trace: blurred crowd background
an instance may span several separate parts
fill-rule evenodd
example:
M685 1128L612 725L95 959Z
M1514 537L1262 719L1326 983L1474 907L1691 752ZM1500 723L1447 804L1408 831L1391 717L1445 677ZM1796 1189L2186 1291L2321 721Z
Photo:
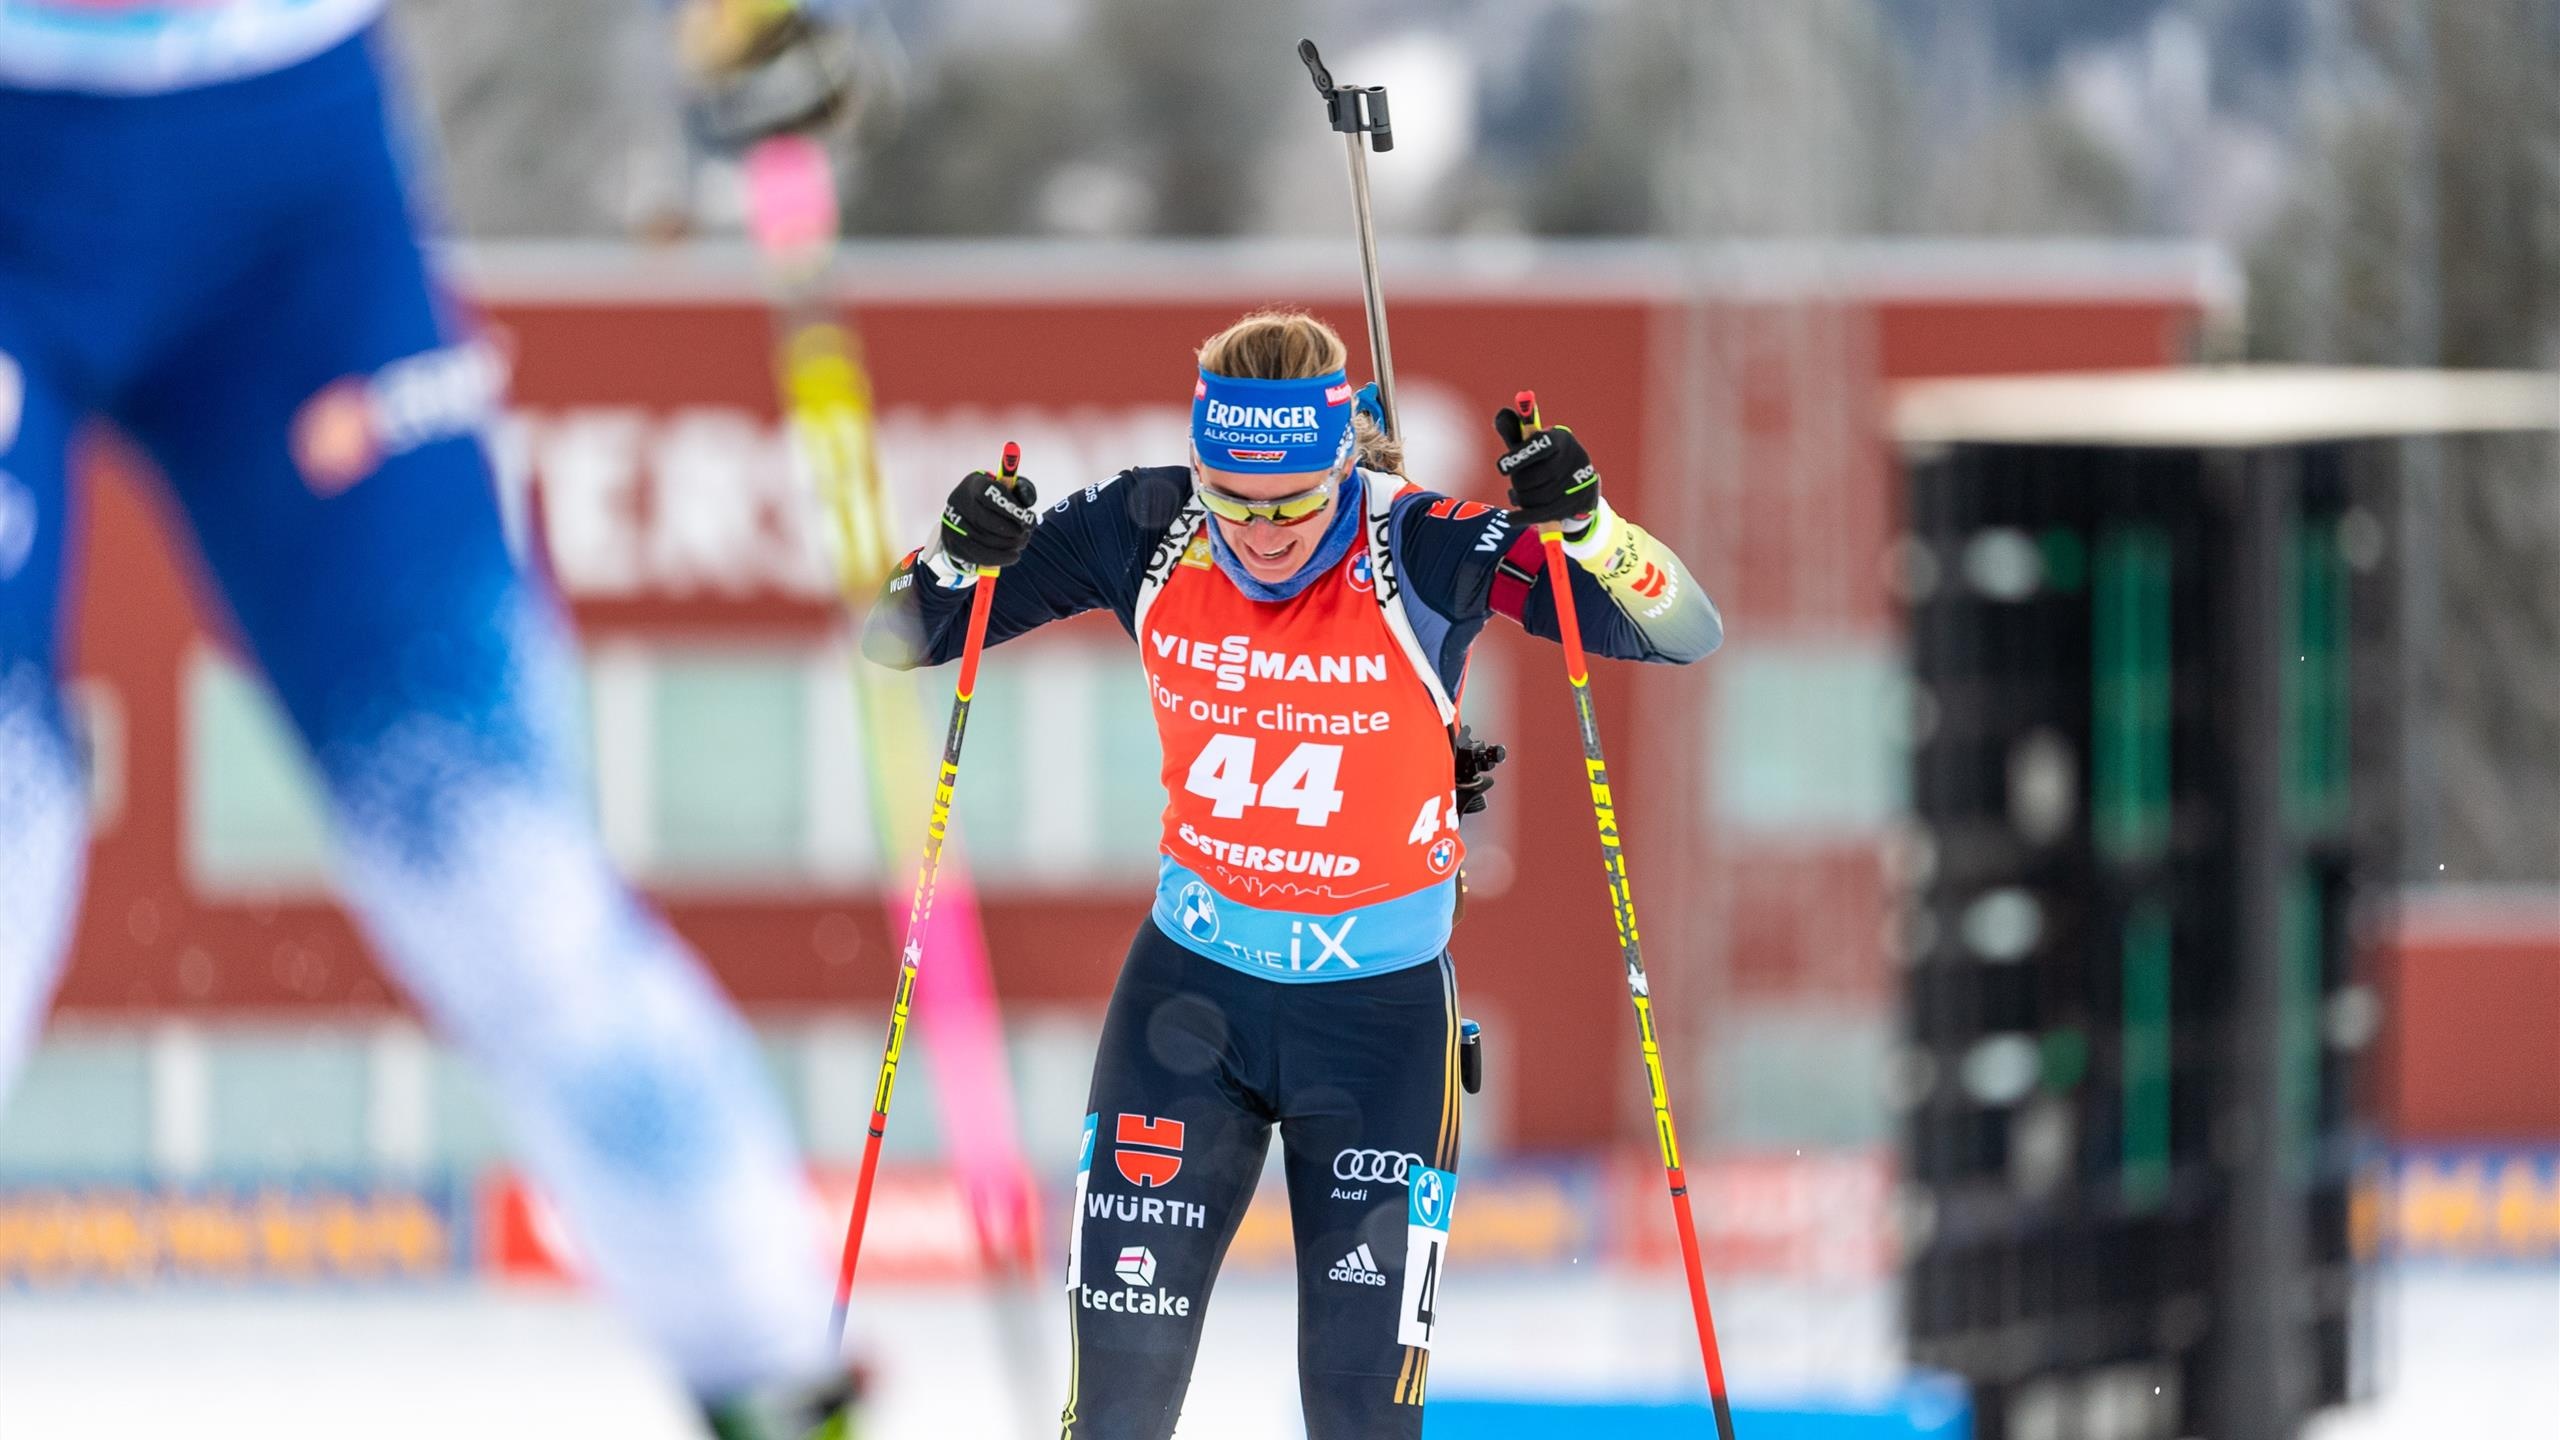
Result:
M1644 238L1708 249L1742 239L1806 246L1871 237L2192 239L2220 248L2245 278L2245 302L2200 335L2197 358L2396 366L2547 367L2560 362L2560 0L1331 0L878 0L881 80L852 145L848 232L869 239L1261 240L1340 236L1340 157L1305 141L1312 101L1290 46L1316 35L1345 82L1390 85L1402 142L1377 199L1382 234L1478 240ZM736 231L743 203L732 171L694 156L683 137L659 14L631 0L400 0L394 7L440 147L455 234L473 240L622 238L666 227ZM2546 452L2514 444L2450 456L2441 569L2446 627L2466 641L2431 653L2442 827L2410 859L2487 881L2560 881L2560 610L2560 518Z

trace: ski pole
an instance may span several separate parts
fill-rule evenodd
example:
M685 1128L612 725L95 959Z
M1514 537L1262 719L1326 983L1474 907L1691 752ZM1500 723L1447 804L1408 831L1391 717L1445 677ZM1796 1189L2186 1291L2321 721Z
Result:
M952 708L910 910L885 1047L838 1278L831 1320L831 1344L841 1347L878 1162L904 1043L945 841L963 742L999 571L993 566L979 568ZM997 478L1010 489L1019 479L1020 448L1010 441L1005 445Z
M1346 137L1355 219L1363 266L1364 300L1385 431L1391 437L1401 435L1377 253L1366 155L1369 143L1382 153L1393 149L1393 134L1385 86L1337 87L1311 39L1301 39L1297 52L1327 105L1330 125Z
M1720 1440L1733 1440L1734 1431L1703 1273L1686 1179L1681 1161L1639 943L1639 935L1598 728L1571 585L1572 560L1564 553L1563 522L1545 522L1539 526L1580 734L1615 923L1639 1030L1644 1065L1714 1414ZM1521 390L1514 401L1526 435L1543 429L1534 392Z

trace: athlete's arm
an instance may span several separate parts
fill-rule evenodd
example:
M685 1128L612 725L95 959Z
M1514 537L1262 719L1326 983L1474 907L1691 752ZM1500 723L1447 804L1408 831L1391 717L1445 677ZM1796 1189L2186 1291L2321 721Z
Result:
M905 669L948 662L962 650L978 563L998 562L1002 574L991 609L987 640L997 644L1045 624L1094 609L1109 608L1129 627L1145 555L1177 515L1189 488L1186 470L1169 467L1126 471L1109 482L1076 492L1049 507L1016 538L1001 511L977 505L984 490L964 481L938 530L937 542L912 554L894 571L866 622L862 643L865 656L890 668Z
M1503 614L1542 639L1560 639L1546 550L1534 529L1509 510L1418 492L1398 502L1394 535L1409 617L1441 663L1444 680L1453 684L1467 649L1490 615ZM1580 529L1567 537L1579 627L1586 652L1617 659L1680 664L1695 662L1716 649L1724 636L1720 615L1677 555L1647 531L1611 510L1603 500Z
M1495 416L1495 429L1507 447L1497 467L1509 481L1514 520L1525 531L1541 523L1561 526L1585 650L1620 658L1686 663L1703 657L1722 642L1721 620L1676 555L1636 524L1616 515L1603 496L1601 475L1569 427L1544 428L1507 407ZM1517 595L1500 586L1495 593L1512 604L1499 605L1534 634L1555 637L1553 577L1547 565L1528 566L1516 541L1505 565L1523 584ZM1545 547L1523 535L1541 558Z
M1643 528L1617 514L1603 496L1599 473L1569 428L1528 431L1519 415L1506 408L1495 420L1507 448L1499 467L1510 482L1512 511L1425 494L1400 499L1393 534L1408 617L1440 665L1444 682L1454 686L1468 649L1488 616L1501 612L1541 638L1559 639L1552 572L1535 525L1562 522L1581 641L1586 652L1607 657L1665 663L1692 663L1718 648L1723 634L1720 616L1678 557Z
M1617 515L1604 499L1579 533L1568 532L1565 542L1582 642L1587 652L1616 658L1683 665L1701 659L1719 647L1724 636L1720 614L1676 554L1638 524ZM1559 639L1549 553L1533 531L1517 539L1497 570L1490 597L1493 608L1542 638Z

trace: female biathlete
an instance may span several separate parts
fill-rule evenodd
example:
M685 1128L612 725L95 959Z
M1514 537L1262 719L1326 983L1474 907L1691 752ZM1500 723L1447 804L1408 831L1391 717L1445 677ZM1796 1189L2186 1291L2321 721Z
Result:
M937 537L895 576L864 637L867 654L902 669L958 654L978 566L1006 566L988 629L991 642L1094 608L1109 608L1136 640L1163 746L1166 806L1154 908L1132 944L1105 1020L1088 1103L1069 1258L1073 1353L1063 1432L1067 1440L1162 1440L1178 1420L1211 1284L1280 1126L1299 1269L1301 1399L1311 1440L1419 1436L1437 1275L1458 1148L1459 1014L1448 947L1463 852L1451 722L1469 647L1496 611L1551 639L1558 633L1537 522L1566 520L1584 645L1598 655L1686 664L1720 643L1721 621L1679 561L1601 499L1599 475L1569 430L1528 434L1512 410L1497 415L1513 510L1455 501L1415 489L1346 377L1343 340L1304 313L1252 314L1200 347L1189 466L1134 469L1038 513L1035 489L973 473L953 491Z

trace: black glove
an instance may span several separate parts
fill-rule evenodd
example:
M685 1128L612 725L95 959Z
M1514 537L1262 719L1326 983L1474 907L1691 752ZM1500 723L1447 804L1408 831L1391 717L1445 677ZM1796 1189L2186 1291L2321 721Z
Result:
M1501 744L1473 739L1471 727L1462 725L1453 741L1456 763L1456 785L1460 815L1477 814L1486 808L1488 794L1494 783L1493 770L1507 759L1507 748Z
M822 132L849 109L862 63L852 27L800 5L780 6L728 0L687 0L677 11L677 49L692 88L692 116L703 137L717 150L741 150L774 135Z
M1037 492L1029 478L1018 478L1010 488L989 471L972 472L952 492L942 517L941 550L955 562L968 567L1002 567L1022 558L1037 522Z
M1601 492L1601 478L1581 443L1567 427L1549 427L1527 438L1524 418L1508 406L1497 413L1493 424L1508 450L1497 463L1500 471L1510 482L1509 499L1522 525L1574 519L1598 508Z

